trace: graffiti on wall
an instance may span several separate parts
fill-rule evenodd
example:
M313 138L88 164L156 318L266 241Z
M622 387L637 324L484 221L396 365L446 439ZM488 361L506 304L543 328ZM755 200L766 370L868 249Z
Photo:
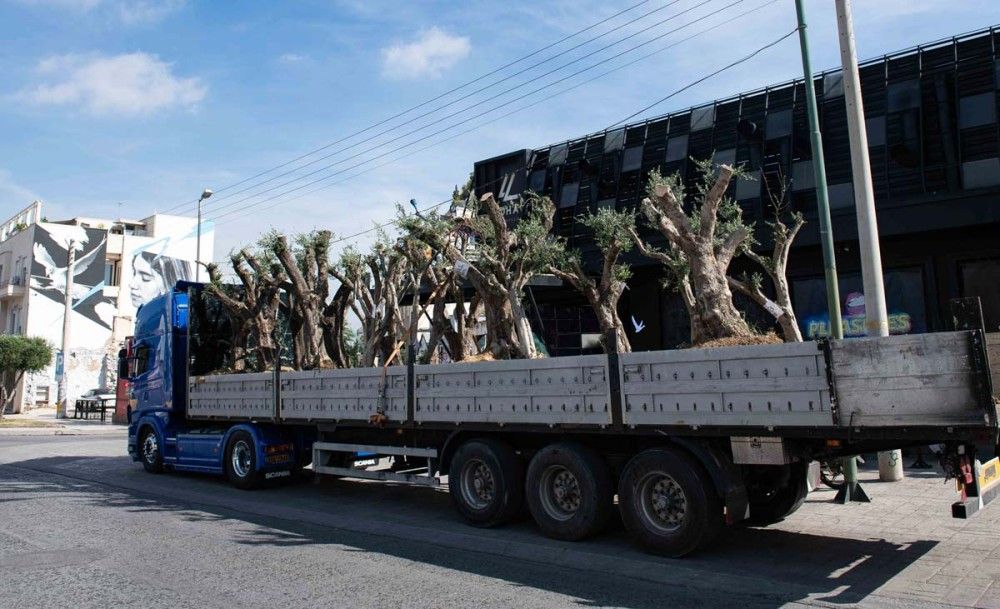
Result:
M115 313L114 299L103 295L106 252L106 232L98 229L52 224L38 224L35 230L31 276L31 287L33 291L48 300L60 310L64 303L69 282L68 265L69 251L71 244L76 252L72 273L72 305L75 312L94 324L107 330L111 330Z

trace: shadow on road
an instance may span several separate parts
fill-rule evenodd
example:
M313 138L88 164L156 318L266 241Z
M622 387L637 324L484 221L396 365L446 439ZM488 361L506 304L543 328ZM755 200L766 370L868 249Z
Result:
M0 498L16 501L21 495L72 494L84 504L145 513L158 512L193 521L225 520L246 523L235 542L243 545L287 547L338 544L355 551L389 555L585 599L585 605L611 605L641 609L663 607L663 598L656 593L665 585L686 587L697 602L703 589L709 599L724 591L747 607L779 607L786 603L808 599L837 604L859 603L934 547L937 542L917 539L903 545L879 539L863 540L830 537L821 532L799 533L777 529L740 527L732 529L711 549L679 561L642 554L629 544L618 522L597 539L573 544L543 539L527 520L501 529L477 529L460 523L450 508L447 495L439 490L342 480L324 480L319 483L282 484L250 493L234 490L218 478L168 473L154 479L120 457L86 457L71 459L54 457L28 460L0 468ZM440 542L409 537L397 524L440 535ZM526 557L510 546L538 548L538 558ZM451 543L455 535L479 539L475 545ZM622 575L634 577L634 585L622 585ZM555 550L566 560L549 560ZM600 566L614 563L618 568L606 570Z

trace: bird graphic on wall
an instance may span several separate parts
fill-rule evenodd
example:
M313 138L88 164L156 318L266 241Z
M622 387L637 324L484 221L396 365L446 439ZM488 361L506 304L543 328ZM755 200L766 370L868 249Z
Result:
M43 278L48 279L48 285L38 286L65 294L67 282L67 266L58 264L52 257L48 250L40 243L35 243L33 248L34 260L43 267ZM99 245L74 261L73 275L74 279L72 298L77 301L92 292L92 286L77 282L76 278L86 273L104 251ZM32 278L35 282L42 277L36 275Z

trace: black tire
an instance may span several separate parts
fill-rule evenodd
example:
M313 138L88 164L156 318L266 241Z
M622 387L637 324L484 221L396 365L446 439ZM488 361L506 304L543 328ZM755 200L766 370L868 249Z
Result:
M613 482L608 466L596 452L585 446L575 443L560 443L547 446L535 454L528 467L526 479L526 494L529 510L534 520L545 535L552 538L573 541L580 540L598 533L606 524L612 512L614 495Z
M673 557L680 557L705 547L718 536L724 524L723 504L703 467L683 452L670 448L647 450L633 457L623 470L619 483L619 505L624 525L634 541L650 552Z
M146 472L157 474L164 471L162 450L156 433L152 428L146 427L141 433L139 439L138 448L143 466Z
M808 494L807 467L802 464L793 464L786 482L778 487L764 492L754 493L749 497L750 511L750 516L747 523L752 525L763 526L779 522L799 509L803 504Z
M243 490L250 490L259 486L263 477L257 468L257 459L255 443L252 437L248 432L240 430L233 433L228 442L225 453L225 470L229 481L236 487Z
M487 527L502 525L516 518L520 512L524 501L524 468L521 460L509 445L492 439L478 439L464 442L453 455L449 468L449 491L455 508L464 519L474 526Z

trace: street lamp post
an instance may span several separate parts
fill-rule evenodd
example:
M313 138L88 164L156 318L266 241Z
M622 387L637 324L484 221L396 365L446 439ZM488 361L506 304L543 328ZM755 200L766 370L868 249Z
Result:
M196 255L196 281L200 283L200 278L201 256L200 257L201 241L202 215L201 206L202 202L212 196L213 192L212 190L205 188L198 201L197 210L197 232Z

